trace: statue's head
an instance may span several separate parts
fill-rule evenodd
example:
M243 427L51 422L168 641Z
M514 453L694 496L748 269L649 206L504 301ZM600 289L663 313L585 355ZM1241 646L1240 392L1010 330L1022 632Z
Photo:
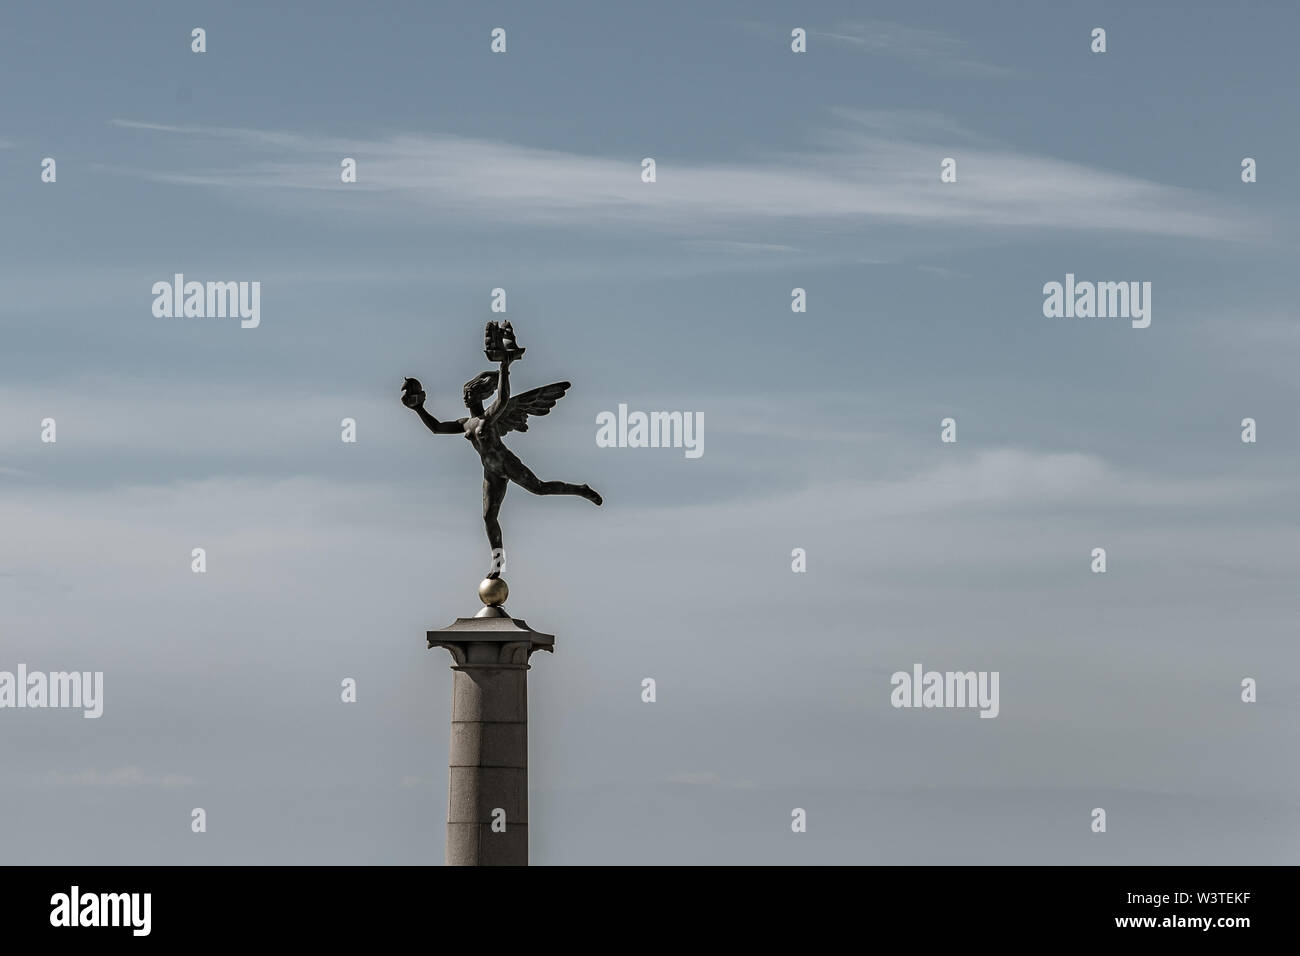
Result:
M499 373L495 371L484 371L466 384L463 389L464 402L467 408L474 410L476 405L481 409L483 401L497 390Z

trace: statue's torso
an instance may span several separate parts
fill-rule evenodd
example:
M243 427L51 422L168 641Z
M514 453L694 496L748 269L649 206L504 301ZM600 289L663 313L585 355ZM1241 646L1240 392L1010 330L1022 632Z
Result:
M472 417L466 421L464 433L481 457L485 470L497 473L503 472L506 459L511 454L502 443L498 431L494 425L482 418Z

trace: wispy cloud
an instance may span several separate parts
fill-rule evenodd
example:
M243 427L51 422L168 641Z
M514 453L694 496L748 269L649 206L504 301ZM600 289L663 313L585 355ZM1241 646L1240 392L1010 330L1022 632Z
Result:
M318 207L331 192L336 203L356 208L358 193L369 193L363 208L399 216L434 208L442 215L462 215L476 219L597 229L637 226L687 234L696 240L763 223L800 224L825 232L857 232L868 224L977 229L986 230L1082 230L1224 239L1260 236L1264 226L1230 205L1192 191L1050 157L1020 153L986 143L946 119L928 114L838 110L811 148L742 162L700 163L657 155L657 183L641 182L641 156L601 157L451 135L404 135L375 140L346 140L274 131L167 125L116 120L118 126L178 137L201 148L202 163L213 154L212 141L239 142L244 161L230 166L166 170L114 169L165 183L277 192L282 200L311 190L310 206ZM958 158L959 182L945 185L939 181L939 161L948 155ZM338 163L344 155L358 159L358 183L342 185Z
M175 773L149 774L134 766L127 766L105 771L93 769L73 772L53 771L36 776L36 781L44 785L95 788L120 788L157 787L165 789L177 789L195 785L198 781L191 777Z
M1013 71L1004 67L978 60L968 55L968 44L959 38L938 31L878 20L858 20L840 24L829 30L810 30L809 34L874 55L880 55L911 62L920 67L940 73L992 77L1011 76Z
M796 253L802 251L796 247L780 244L726 240L683 240L682 247L690 251L705 253L715 253L733 255L759 255L777 253Z
M713 771L682 771L669 775L668 783L682 784L690 786L703 786L742 789L754 789L754 782L746 779L728 779Z
M1151 473L1121 468L1096 455L1073 452L1052 452L1010 447L979 450L971 456L896 480L877 483L865 497L872 499L862 506L867 513L888 514L932 512L977 507L1013 508L1027 510L1068 505L1080 509L1140 508L1149 512L1156 510L1198 509L1231 502L1244 495L1271 499L1286 494L1286 481L1245 477L1185 477L1175 474Z
M973 278L970 274L962 272L945 267L921 264L916 266L917 270L933 275L938 278L943 279L952 279Z

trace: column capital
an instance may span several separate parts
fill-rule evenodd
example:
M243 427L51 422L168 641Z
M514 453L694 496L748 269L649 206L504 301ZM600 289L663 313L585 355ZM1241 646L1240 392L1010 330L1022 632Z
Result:
M454 661L453 668L484 667L527 668L529 655L538 650L553 652L554 636L533 630L525 621L507 616L458 618L452 625L427 632L428 648L443 647L451 653Z

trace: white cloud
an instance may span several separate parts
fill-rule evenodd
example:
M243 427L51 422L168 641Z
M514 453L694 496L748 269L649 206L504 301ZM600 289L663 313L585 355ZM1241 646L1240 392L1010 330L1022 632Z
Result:
M684 240L681 245L689 251L705 253L714 253L734 255L759 255L775 253L796 253L803 250L788 245L730 240Z
M917 271L922 271L935 276L940 279L952 279L973 278L970 274L944 267L929 265L916 265Z
M730 780L713 771L692 772L682 771L669 775L668 782L693 786L704 786L743 789L751 789L756 786L752 781L744 779Z
M741 162L701 163L659 153L657 183L640 182L640 155L609 158L450 135L402 135L380 140L342 140L283 132L212 127L184 127L116 120L117 125L199 141L237 141L247 161L223 167L181 170L116 170L168 183L312 193L312 207L330 192L339 203L360 191L372 194L365 207L373 211L380 202L390 214L404 214L423 206L478 219L608 229L635 226L700 235L768 222L799 223L825 230L859 231L867 223L992 229L1089 230L1225 239L1256 236L1263 228L1237 209L1191 191L1051 157L1019 153L983 143L944 118L929 114L840 110L814 148ZM334 158L345 154L359 159L359 182L342 186ZM959 154L959 184L939 183L938 160Z
M1285 492L1285 482L1272 483L1254 478L1189 478L1132 471L1115 467L1098 456L1079 453L1041 452L1015 448L983 450L959 461L943 464L904 480L884 483L867 492L875 511L933 511L982 505L1012 505L1027 507L1049 505L1114 508L1178 508L1239 501L1242 497Z
M967 45L963 40L937 31L878 20L861 20L840 24L829 30L809 30L810 36L824 38L871 55L881 55L908 61L932 72L990 77L1010 76L1014 72L1004 67L980 61L966 55Z
M175 773L149 774L134 766L125 766L106 771L92 769L74 772L52 771L36 776L37 782L47 785L58 786L101 788L159 787L165 789L177 789L195 785L198 781L191 777Z
M753 525L755 512L778 517L811 531L815 528L874 527L880 521L904 519L914 531L943 529L947 521L958 518L992 518L1002 522L1017 514L1032 521L1038 513L1076 514L1080 512L1130 514L1136 509L1145 516L1177 519L1191 512L1240 507L1242 501L1286 503L1292 493L1290 483L1281 478L1275 480L1253 477L1185 477L1119 468L1099 456L1004 447L969 453L955 450L954 461L907 470L884 478L858 477L815 481L795 492L783 491L760 500L741 498L732 503L714 503L694 509L689 520L713 532L730 534Z

